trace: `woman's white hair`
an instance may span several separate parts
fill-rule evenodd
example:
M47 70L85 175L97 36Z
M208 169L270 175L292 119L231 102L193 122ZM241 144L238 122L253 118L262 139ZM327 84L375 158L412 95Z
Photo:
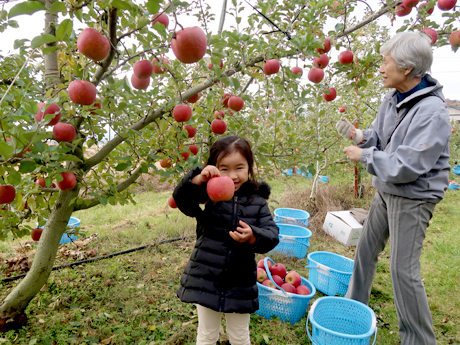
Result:
M381 47L380 51L382 55L390 55L395 61L399 70L412 69L408 76L410 78L422 78L426 73L430 71L433 59L433 54L431 44L431 38L423 32L399 32L389 40Z

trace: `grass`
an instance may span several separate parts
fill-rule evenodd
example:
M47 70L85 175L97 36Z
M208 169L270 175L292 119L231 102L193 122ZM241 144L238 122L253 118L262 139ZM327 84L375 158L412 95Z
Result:
M0 334L0 344L195 344L197 318L194 306L180 302L176 295L181 275L191 253L194 243L193 237L188 239L154 246L145 249L99 261L52 272L48 282L31 302L27 310L30 324L22 329ZM195 221L166 206L171 191L142 193L135 196L136 205L98 207L72 214L81 220L81 232L87 235L97 233L99 236L86 243L64 245L58 253L56 264L72 261L70 252L79 252L82 256L94 250L97 256L137 247L175 237L194 235ZM460 248L457 225L460 221L458 210L460 191L448 190L444 201L437 206L426 237L422 258L422 273L433 315L434 327L440 345L460 344L460 272ZM289 207L307 210L311 215L309 228L313 233L308 253L323 250L354 258L354 247L347 248L322 232L322 224L327 211L360 207L368 209L374 191L367 178L364 199L354 199L352 176L336 172L328 184L321 184L315 203L309 199L311 179L299 177L278 177L270 183L272 189L271 208ZM389 246L381 255L369 305L376 313L379 328L377 344L398 345L400 341L389 272ZM310 344L305 328L306 316L294 326L276 319L268 320L252 314L250 325L252 344ZM16 239L0 243L0 248L5 258L10 259L21 254L22 247L31 258L36 244L23 240L20 247ZM292 259L274 255L271 259L285 264L289 270L295 270L308 279L307 259ZM4 298L19 281L1 285L0 298ZM228 344L227 336L223 333L218 343ZM319 291L309 304L323 295ZM0 273L4 279L6 270L3 266Z

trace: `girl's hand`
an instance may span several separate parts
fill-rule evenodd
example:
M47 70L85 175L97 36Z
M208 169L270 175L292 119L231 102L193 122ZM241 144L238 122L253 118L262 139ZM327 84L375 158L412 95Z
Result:
M251 245L253 245L256 241L256 237L255 237L251 227L247 224L241 220L239 221L240 227L237 227L237 231L233 231L229 232L230 236L236 241L242 243L247 242Z
M217 167L210 165L208 165L202 170L200 174L196 176L192 179L192 183L199 185L206 182L213 177L220 176L220 172L217 168Z

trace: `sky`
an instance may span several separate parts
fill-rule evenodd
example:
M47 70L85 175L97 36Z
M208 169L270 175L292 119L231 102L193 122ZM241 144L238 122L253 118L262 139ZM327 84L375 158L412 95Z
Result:
M443 91L446 98L453 100L460 100L460 89L459 85L460 73L460 50L455 54L449 45L442 47L435 47L433 51L434 55L434 60L431 71L432 76L440 82L444 87ZM26 38L31 39L43 31L44 21L44 13L40 12L32 16L24 15L13 18L18 21L19 28L14 28L8 27L4 32L0 34L0 51L4 54L13 51L14 40ZM211 5L211 12L215 14L216 21L208 24L208 30L217 33L222 6L222 1L205 1ZM396 17L396 21L391 25L390 19L383 15L379 20L380 25L384 25L390 28L391 35L395 33L398 27L402 24L407 17ZM443 12L436 7L430 19L440 23ZM180 19L180 23L186 23L190 26L199 25L194 17L185 17ZM234 18L228 14L226 14L224 29L230 29L230 26L235 24ZM379 9L378 0L368 0L373 10ZM364 5L358 1L357 6L357 10L363 9ZM332 51L331 57L337 56L339 52ZM4 6L7 11L15 3ZM409 16L414 16L416 11L414 9ZM244 11L242 14L243 20L240 25L244 25ZM170 28L173 25L172 18L170 18ZM228 8L232 1L228 0ZM304 73L303 79L306 79L306 73ZM328 23L332 26L336 23Z

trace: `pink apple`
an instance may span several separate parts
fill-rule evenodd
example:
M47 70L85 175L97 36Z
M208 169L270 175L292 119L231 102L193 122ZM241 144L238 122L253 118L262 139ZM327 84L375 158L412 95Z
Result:
M296 66L291 68L291 72L295 74L296 75L300 74L301 77L303 75L303 71L302 68Z
M64 191L66 190L70 190L74 188L76 186L77 182L76 178L74 173L70 172L62 172L61 175L63 178L63 180L57 183L58 188Z
M156 58L155 57L152 61L153 68L153 72L157 74L161 74L165 72L167 70L161 66L161 62L164 64L168 64L170 63L168 59L163 57L159 57L158 59Z
M325 100L329 102L335 99L337 95L335 88L330 88L326 90L327 92L328 93L323 93L322 95Z
M419 1L420 0L403 0L402 5L406 7L413 7L417 5Z
M188 125L183 126L185 127L185 128L188 133L188 138L191 138L195 136L196 135L197 129L195 127Z
M190 97L186 100L189 103L196 103L199 99L201 95L202 94L198 93Z
M264 262L264 258L259 260L257 266L259 268L261 268L265 269ZM273 263L271 261L267 260L267 265L269 269L272 267Z
M157 22L164 25L165 29L168 28L169 24L169 17L165 14L163 13L158 16L157 14L155 18L152 22L152 26L156 24Z
M267 278L267 275L264 269L260 268L257 268L257 280L259 283L263 283Z
M425 3L421 3L419 6L420 9L424 8L427 12L428 15L432 14L434 10L434 5L433 5L430 7L429 8L427 7L429 3L427 2L423 2Z
M438 33L434 30L430 28L425 28L427 29L420 30L424 32L429 36L430 36L432 45L434 45L436 42L438 38Z
M439 9L443 11L447 11L452 9L455 7L457 0L438 0L437 4Z
M344 64L349 64L353 62L353 59L354 57L352 52L348 50L345 50L339 54L338 59L339 63Z
M225 113L222 109L221 111L215 111L214 116L217 119L223 119L225 115Z
M185 122L189 121L192 115L192 110L190 106L184 104L180 104L176 106L175 106L173 110L173 115L174 119L178 122Z
M168 205L172 208L177 208L177 206L173 197L171 196L168 200Z
M131 79L131 85L136 89L147 89L150 83L150 78L139 79L135 74L132 74Z
M331 48L331 42L329 38L325 38L323 42L323 47L321 48L316 48L316 50L315 51L321 54L329 52Z
M277 288L270 279L267 279L261 284L270 288L277 289Z
M235 186L233 180L228 176L217 176L219 177L214 177L210 179L207 183L207 193L211 200L215 202L222 201L227 201L232 199L235 191Z
M235 96L231 96L228 101L228 107L235 111L240 111L244 106L244 101L242 98Z
M449 43L451 44L452 48L456 48L460 47L460 30L456 30L451 33L449 37Z
M136 76L137 78L142 79L148 78L152 75L153 71L153 67L152 62L149 61L151 60L139 60L134 63L133 68L133 72Z
M91 105L95 102L96 98L97 92L96 88L94 84L90 82L81 80L75 80L69 83L68 90L69 97L74 103L82 105Z
M174 54L179 61L186 64L193 63L200 61L206 53L207 45L207 40L206 35L202 29L197 26L189 27L182 30L177 31L174 35L171 41L171 47Z
M75 127L73 125L66 123L62 123L60 122L53 126L53 132L54 138L58 141L67 142L71 142L75 139L76 133Z
M286 283L285 283L280 286L284 291L285 291L289 293L296 293L296 286L295 288L292 284Z
M310 70L308 74L308 78L311 82L318 83L322 81L324 77L324 71L321 69L316 67L311 69Z
M47 125L47 126L51 126L54 125L60 121L61 115L59 106L55 103L50 104L43 112L42 110L45 105L45 103L38 103L39 110L38 111L36 117L35 115L35 119L38 123L42 121L46 115L51 114L55 114L54 119L53 117Z
M339 110L339 112L345 112L346 110L346 108L344 107L340 107Z
M78 51L87 57L95 61L101 61L109 54L110 48L110 42L106 37L96 30L92 28L86 28L78 35L77 42L77 47Z
M226 123L222 120L218 119L214 119L211 124L211 131L216 134L218 134L220 135L225 133L226 129Z
M275 263L270 269L271 274L273 275L277 275L283 278L285 277L287 273L286 268L282 263Z
M163 168L168 168L172 166L172 163L170 158L164 158L166 159L161 159L160 162L160 166Z
M233 96L227 93L224 93L221 100L218 101L222 104L223 107L228 107L228 103L231 96Z
M296 287L296 293L300 295L309 295L311 293L308 287L304 285L300 285Z
M263 71L265 75L269 75L274 74L278 72L280 68L280 62L276 59L268 59L263 65Z
M193 144L189 146L189 149L193 155L196 155L198 153L199 149L199 147L197 145Z
M292 271L288 272L284 280L287 283L291 284L295 287L301 285L302 281L300 274L295 271Z
M320 57L314 57L313 65L318 68L323 69L328 65L329 61L329 57L325 54L321 54Z
M396 11L395 13L396 15L402 17L400 16L405 16L411 13L412 7L407 7L402 4L401 4L396 7Z
M284 284L283 278L282 278L278 275L272 275L272 279L276 285L281 286L283 284Z

